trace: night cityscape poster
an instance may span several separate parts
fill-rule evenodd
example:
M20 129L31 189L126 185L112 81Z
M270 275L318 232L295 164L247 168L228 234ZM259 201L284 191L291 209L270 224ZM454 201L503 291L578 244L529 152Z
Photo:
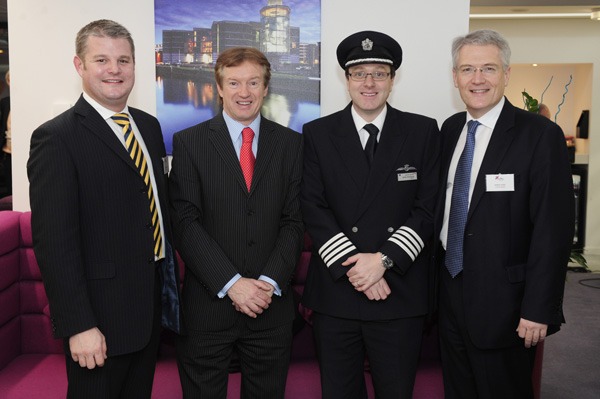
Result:
M214 79L214 65L220 52L230 47L243 46L256 47L266 55L271 64L272 76L262 113L266 117L300 132L303 124L320 116L320 0L180 0L176 2L168 0L155 0L155 41L157 116L161 124L168 153L172 152L172 137L174 133L211 118L220 111L219 98Z

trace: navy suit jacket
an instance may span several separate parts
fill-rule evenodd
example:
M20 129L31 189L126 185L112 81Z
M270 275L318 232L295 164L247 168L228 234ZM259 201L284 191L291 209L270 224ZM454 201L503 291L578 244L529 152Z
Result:
M506 100L493 132L476 180L470 204L465 232L463 276L465 313L468 331L475 345L481 348L498 348L522 343L515 331L521 318L549 325L549 333L556 332L563 320L562 304L566 270L574 232L574 203L572 177L564 136L559 126L542 116L516 108ZM436 219L436 238L439 237L443 216L448 168L459 136L466 122L466 111L449 117L442 126L442 169ZM514 175L514 191L491 192L486 189L486 175ZM440 259L440 273L448 273Z
M34 251L41 271L50 306L51 318L55 336L65 338L97 326L106 338L109 356L138 351L148 344L152 330L155 299L155 267L149 205L145 184L125 148L103 118L84 98L80 98L72 108L42 125L33 132L28 166ZM170 311L163 313L163 323L177 330L179 325L178 300L178 274L168 242L171 238L170 220L168 216L167 181L162 161L166 155L160 126L156 118L142 111L129 107L130 112L148 149L153 166L165 229L167 261L162 263L163 271L165 307Z
M373 164L369 168L352 116L350 103L345 109L306 124L303 130L305 138L305 155L302 194L302 209L306 228L314 243L302 303L313 310L332 316L360 320L381 320L424 315L428 309L431 239L433 232L433 215L439 175L439 131L435 120L423 116L400 111L387 105L387 112ZM394 260L395 266L383 274L393 293L384 301L370 301L365 294L355 290L345 275L351 267L341 265L347 258L357 253L373 253L380 251Z
M258 148L250 192L248 192L239 161L223 116L220 112L214 118L174 134L173 142L173 163L170 178L170 191L176 237L176 246L186 265L183 294L184 319L186 328L199 331L218 331L228 329L242 318L251 329L266 329L292 322L294 317L293 300L290 283L302 247L303 229L299 201L299 195L302 165L302 135L261 116ZM218 298L217 294L238 273L243 277L258 279L262 274L274 280L282 291L282 296L273 295L272 302L267 310L254 319L236 311L228 297Z

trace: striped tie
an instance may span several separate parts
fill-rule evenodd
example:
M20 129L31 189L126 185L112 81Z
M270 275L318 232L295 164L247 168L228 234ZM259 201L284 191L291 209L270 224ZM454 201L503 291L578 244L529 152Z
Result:
M154 240L154 253L157 258L160 258L162 253L162 241L159 218L152 187L148 166L143 152L132 130L128 114L124 113L118 113L111 117L118 125L122 127L122 131L124 135L126 148L138 171L142 177L147 188L147 192L150 205L150 211L152 219L152 223Z

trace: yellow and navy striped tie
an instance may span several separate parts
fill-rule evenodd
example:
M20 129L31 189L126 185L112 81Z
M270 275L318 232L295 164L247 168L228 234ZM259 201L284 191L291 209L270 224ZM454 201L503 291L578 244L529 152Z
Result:
M160 258L162 253L162 241L159 218L152 187L148 166L143 152L132 130L128 114L124 113L117 113L111 117L122 129L124 135L126 148L130 156L143 179L147 188L148 197L150 204L150 210L153 230L154 244L154 253L157 258Z

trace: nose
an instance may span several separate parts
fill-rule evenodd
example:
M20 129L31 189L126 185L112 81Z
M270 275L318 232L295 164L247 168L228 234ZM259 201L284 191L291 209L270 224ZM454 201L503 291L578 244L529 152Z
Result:
M364 82L365 85L374 85L375 83L375 81L371 73L370 73L368 74L367 74L365 79Z
M483 72L481 68L475 68L473 76L473 81L480 82L485 81L485 78Z

